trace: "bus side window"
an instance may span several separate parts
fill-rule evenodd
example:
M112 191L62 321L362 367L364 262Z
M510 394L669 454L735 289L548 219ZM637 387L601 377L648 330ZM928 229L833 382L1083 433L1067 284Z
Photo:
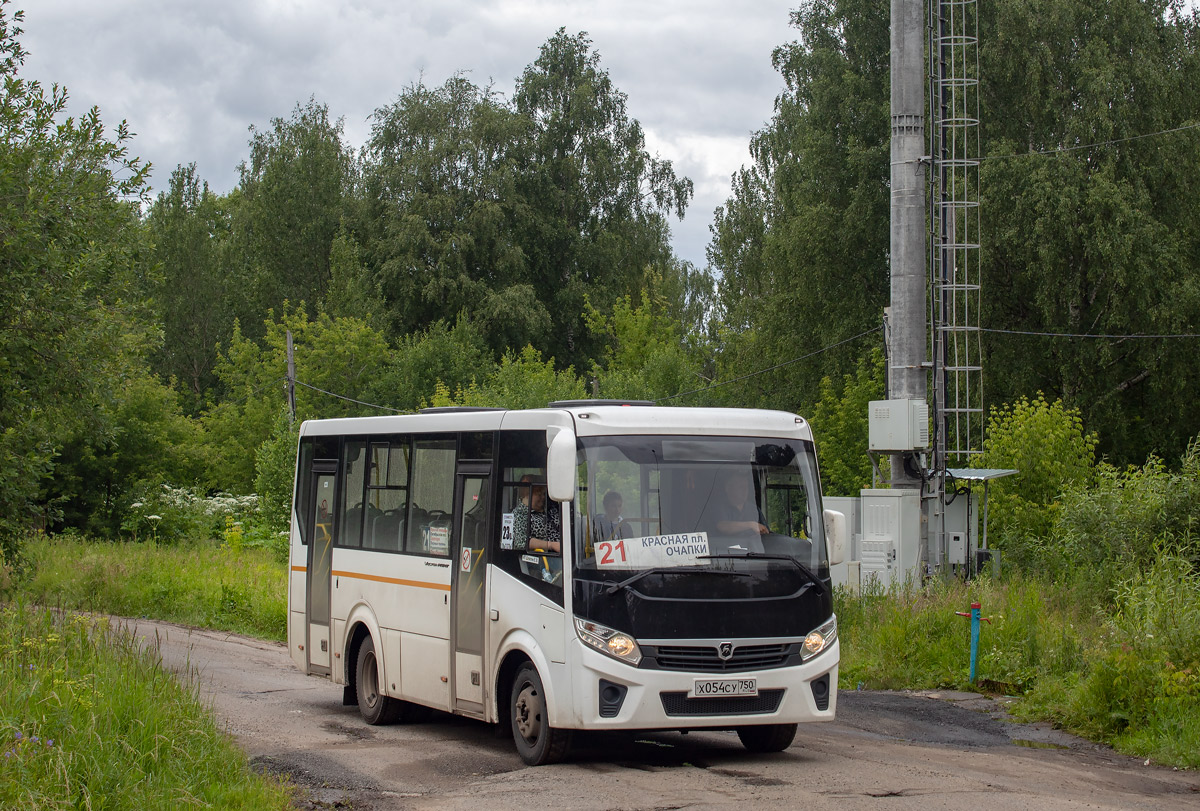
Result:
M450 546L451 520L453 507L457 438L453 436L421 437L415 441L412 456L412 485L409 489L409 510L405 551L412 553L448 557L451 553Z
M357 547L361 546L364 515L364 490L367 458L365 441L347 441L344 446L344 471L340 532L336 539L339 546Z
M409 446L407 438L395 439L390 443L372 443L370 447L370 469L367 481L367 515L364 530L364 548L396 552L401 551L408 496L408 478Z

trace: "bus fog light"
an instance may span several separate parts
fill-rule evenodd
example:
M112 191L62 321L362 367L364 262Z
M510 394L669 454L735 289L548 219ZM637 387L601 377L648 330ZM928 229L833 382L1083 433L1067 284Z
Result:
M577 618L574 623L577 635L585 644L611 657L635 666L641 661L641 654L636 641L630 636L592 621Z
M806 636L801 648L801 660L808 660L828 648L837 637L836 615Z

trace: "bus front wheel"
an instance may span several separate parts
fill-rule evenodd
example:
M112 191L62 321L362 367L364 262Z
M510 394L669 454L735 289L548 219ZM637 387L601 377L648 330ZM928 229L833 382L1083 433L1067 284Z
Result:
M550 727L542 680L533 664L525 663L518 671L514 680L510 700L510 719L517 751L526 764L536 766L557 762L565 756L570 744L570 731Z
M399 719L403 705L400 701L383 695L380 689L379 678L379 667L373 640L370 636L363 639L358 651L356 675L356 690L359 709L364 720L371 725L392 724Z
M774 724L766 725L741 727L736 730L739 738L746 749L752 752L763 753L783 751L791 745L797 732L797 724Z

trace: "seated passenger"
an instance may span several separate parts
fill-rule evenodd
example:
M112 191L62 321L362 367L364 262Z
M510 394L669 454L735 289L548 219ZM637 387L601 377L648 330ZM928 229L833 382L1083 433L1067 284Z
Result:
M521 488L520 502L513 510L513 549L560 554L562 537L561 520L561 511L556 504L547 509L547 491L545 483L534 483L533 475L527 474L521 479L521 483L530 483L531 487Z

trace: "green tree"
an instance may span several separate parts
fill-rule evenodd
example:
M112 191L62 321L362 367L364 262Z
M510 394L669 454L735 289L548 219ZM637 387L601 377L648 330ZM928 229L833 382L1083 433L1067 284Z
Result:
M820 381L820 397L813 411L811 420L819 455L820 469L824 493L836 496L852 496L872 484L872 465L868 454L869 438L868 413L870 401L885 398L886 366L882 351L876 348L859 361L854 373L844 375L839 379L827 375Z
M436 89L420 83L406 88L392 104L375 112L364 172L369 253L386 300L390 334L398 336L424 329L437 321L464 313L480 321L487 343L498 353L508 346L546 339L551 320L543 303L529 288L524 250L513 240L512 211L520 206L513 193L512 151L524 125L491 88L479 88L462 76L455 76Z
M20 43L22 12L8 13L8 0L0 0L0 231L0 433L0 463L6 472L0 485L0 534L7 538L15 527L30 523L41 510L38 493L68 438L89 431L97 435L111 431L111 405L153 337L139 291L149 288L147 250L139 218L139 204L145 195L146 166L127 152L132 135L123 121L109 136L95 107L80 118L67 116L67 92L56 84L49 89L18 75L26 55Z
M226 201L211 192L198 176L195 164L177 167L170 177L168 190L160 193L147 218L147 225L154 244L154 259L161 269L161 277L153 295L162 322L163 342L155 356L157 371L165 377L176 379L184 393L187 410L195 414L213 397L216 378L213 372L219 344L229 339L233 321L233 307L230 300L238 290L231 290L223 261L227 257L230 232L230 213Z
M586 395L584 384L571 367L557 371L553 357L544 361L540 352L531 346L526 346L520 353L508 352L489 376L483 382L474 382L453 392L442 382L438 383L429 405L434 406L457 405L487 407L500 407L512 409L543 408L553 401L584 399Z
M178 393L146 370L130 372L105 410L105 430L97 433L91 425L80 425L65 441L52 479L48 481L42 498L48 503L61 505L61 523L111 538L117 535L124 517L137 493L160 489L162 484L190 485L204 479L207 459L200 424L183 413Z
M593 363L592 377L596 380L602 397L625 399L654 399L672 396L696 388L701 380L697 364L684 345L678 324L666 314L667 302L644 289L636 306L631 295L623 296L615 302L609 315L599 312L585 298L585 313L587 326L592 333L604 337L607 345L602 363ZM684 398L670 403L674 405L689 404Z
M864 0L806 0L790 17L800 39L776 48L771 60L785 82L770 124L751 138L752 164L734 175L730 199L716 213L708 255L711 264L721 275L716 305L724 328L721 376L728 378L777 363L787 364L770 374L755 378L740 387L738 400L745 404L769 404L803 411L819 397L819 383L827 374L851 374L864 345L852 343L821 352L878 324L888 297L889 61L889 6Z
M1184 202L1200 183L1196 130L1152 135L1200 120L1200 18L1173 0L1108 0L1096 4L1061 0L1036 0L982 5L981 38L986 158L983 175L985 325L1001 329L1076 334L1168 334L1194 332L1200 320L1200 288L1195 281L1200 248L1200 209ZM1040 390L1079 409L1086 424L1101 434L1101 450L1117 461L1134 462L1153 450L1173 457L1200 428L1187 381L1200 376L1200 355L1174 340L1061 339L988 335L985 363L990 389L1000 401Z
M225 268L239 284L245 284L245 307L238 313L244 328L256 336L267 309L280 309L284 302L322 301L331 279L331 248L340 228L349 189L354 181L356 169L351 151L344 141L342 121L330 121L328 107L311 99L305 105L297 105L288 119L274 118L265 131L251 127L249 159L241 164L239 194L233 196L235 204L233 222L236 250Z
M439 383L449 392L469 388L473 382L486 380L496 368L480 331L471 321L461 316L452 327L439 320L422 332L410 334L401 339L391 355L388 374L395 383L391 393L391 401L398 409L415 410L433 399Z
M646 266L664 267L671 261L667 215L682 217L694 191L690 180L676 176L670 162L649 156L640 124L627 115L626 95L615 87L585 33L569 36L561 29L543 45L538 58L527 67L517 83L512 105L528 126L527 135L517 147L517 190L522 206L519 234L529 267L529 282L553 321L545 349L565 363L582 366L591 352L583 320L585 294L602 310L622 295L635 292Z
M361 416L382 413L366 403L389 407L392 382L387 375L388 345L383 335L355 318L332 318L322 313L310 321L303 306L280 314L269 313L261 343L244 336L236 324L231 342L220 354L215 370L228 395L208 410L202 418L212 459L209 486L236 493L251 492L255 479L256 456L262 443L271 436L279 410L284 405L287 368L287 331L293 335L297 381L296 406L298 419Z

